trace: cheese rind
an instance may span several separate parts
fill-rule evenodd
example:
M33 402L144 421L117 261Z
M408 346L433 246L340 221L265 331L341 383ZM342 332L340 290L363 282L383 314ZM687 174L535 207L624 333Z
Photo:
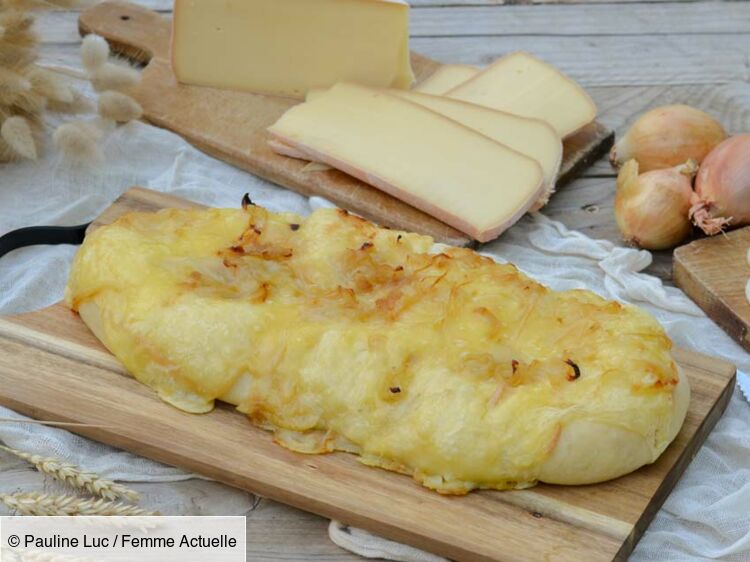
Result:
M327 87L346 80L377 87L408 88L413 81L408 43L408 5L404 2L383 0L175 0L172 36L172 66L178 81L185 83L302 98L309 89Z
M545 191L531 210L537 210L545 205L553 191L562 160L563 149L561 140L553 128L545 122L491 109L454 99L411 91L391 91L390 93L426 107L477 131L500 143L505 145L537 161L542 168L544 176Z
M309 155L311 159L331 165L418 208L481 241L486 241L496 237L525 213L539 197L544 187L542 170L537 162L479 133L422 106L384 92L350 84L338 84L322 95L290 109L269 130L272 137Z
M562 138L569 136L596 118L596 106L586 92L574 81L563 74L554 67L524 52L516 52L503 57L472 78L452 89L446 95L450 97L527 117L542 119L551 125Z
M414 91L436 95L442 95L479 73L480 69L472 65L456 64L447 64L439 67L434 73L414 87Z

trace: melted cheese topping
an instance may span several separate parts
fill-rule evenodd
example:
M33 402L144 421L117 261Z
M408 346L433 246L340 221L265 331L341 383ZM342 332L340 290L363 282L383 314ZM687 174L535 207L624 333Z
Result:
M657 322L642 310L607 301L586 290L554 292L523 275L512 265L501 265L470 250L451 248L435 254L430 237L382 229L340 210L318 210L307 219L250 206L245 210L166 210L153 214L129 214L89 235L77 255L66 292L66 302L75 310L97 309L96 333L138 380L154 388L164 400L192 412L208 411L219 397L232 402L254 422L273 431L280 444L310 453L340 449L359 453L361 462L407 473L429 487L448 493L462 493L474 488L514 488L534 484L565 427L583 419L641 436L656 458L669 442L678 372L670 354L671 343ZM613 439L598 446L615 450L619 444Z

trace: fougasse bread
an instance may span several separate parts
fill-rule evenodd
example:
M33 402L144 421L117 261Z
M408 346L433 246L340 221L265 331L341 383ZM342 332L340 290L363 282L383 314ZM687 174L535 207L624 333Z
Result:
M689 385L670 354L671 342L655 319L638 308L608 301L586 290L553 291L530 279L511 264L499 264L470 250L434 245L430 237L380 228L342 210L322 209L305 218L249 205L242 209L175 210L128 214L88 235L74 261L65 300L137 379L155 390L162 399L187 412L208 413L218 399L235 405L254 423L270 431L278 444L303 453L326 453L338 450L356 453L362 463L408 474L423 485L442 493L462 494L476 488L517 489L543 482L566 484L593 483L617 477L656 460L679 431L687 409Z

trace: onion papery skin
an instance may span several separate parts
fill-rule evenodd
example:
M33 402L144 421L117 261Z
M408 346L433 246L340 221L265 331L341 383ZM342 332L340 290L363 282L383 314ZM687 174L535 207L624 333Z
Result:
M686 105L678 104L654 108L641 116L615 145L610 154L610 160L614 167L618 167L630 159L638 160L640 173L677 166L689 160L693 160L699 164L707 154L727 137L727 133L718 121L706 113Z
M639 175L638 163L634 160L629 160L622 168L618 176L617 189L615 200L615 218L625 241L633 245L650 250L660 250L672 248L684 240L691 234L692 228L688 215L691 203L692 188L691 183L691 169L684 166L647 172Z
M750 224L750 133L729 138L716 147L704 160L696 177L695 188L690 215L693 222L707 234L714 235L727 228Z

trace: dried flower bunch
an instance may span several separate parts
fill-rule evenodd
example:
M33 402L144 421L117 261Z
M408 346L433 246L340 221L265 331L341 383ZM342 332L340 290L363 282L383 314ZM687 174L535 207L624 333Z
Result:
M140 73L128 65L111 57L108 44L101 36L87 35L83 40L81 47L81 61L94 89L99 92L97 106L99 118L94 120L78 120L63 124L55 132L53 138L56 146L65 156L74 161L88 162L102 160L100 142L106 132L114 127L114 123L123 123L140 118L143 112L141 105L127 93L139 82Z
M74 91L60 76L38 65L38 39L32 28L34 19L31 11L48 8L63 8L72 6L77 0L0 0L0 163L25 158L34 160L38 157L42 125L42 115L47 105L54 104L62 108L72 103L76 97Z
M76 7L83 0L0 0L0 162L24 159L36 160L40 152L44 110L68 113L90 112L94 109L85 97L75 89L59 74L38 64L38 38L32 29L35 10ZM100 117L94 120L77 120L60 126L53 136L54 143L66 157L80 162L100 159L100 140L115 124L141 118L143 108L127 93L140 79L139 72L122 61L111 58L106 40L92 34L84 39L81 51L82 61L88 78L99 95L97 111Z

